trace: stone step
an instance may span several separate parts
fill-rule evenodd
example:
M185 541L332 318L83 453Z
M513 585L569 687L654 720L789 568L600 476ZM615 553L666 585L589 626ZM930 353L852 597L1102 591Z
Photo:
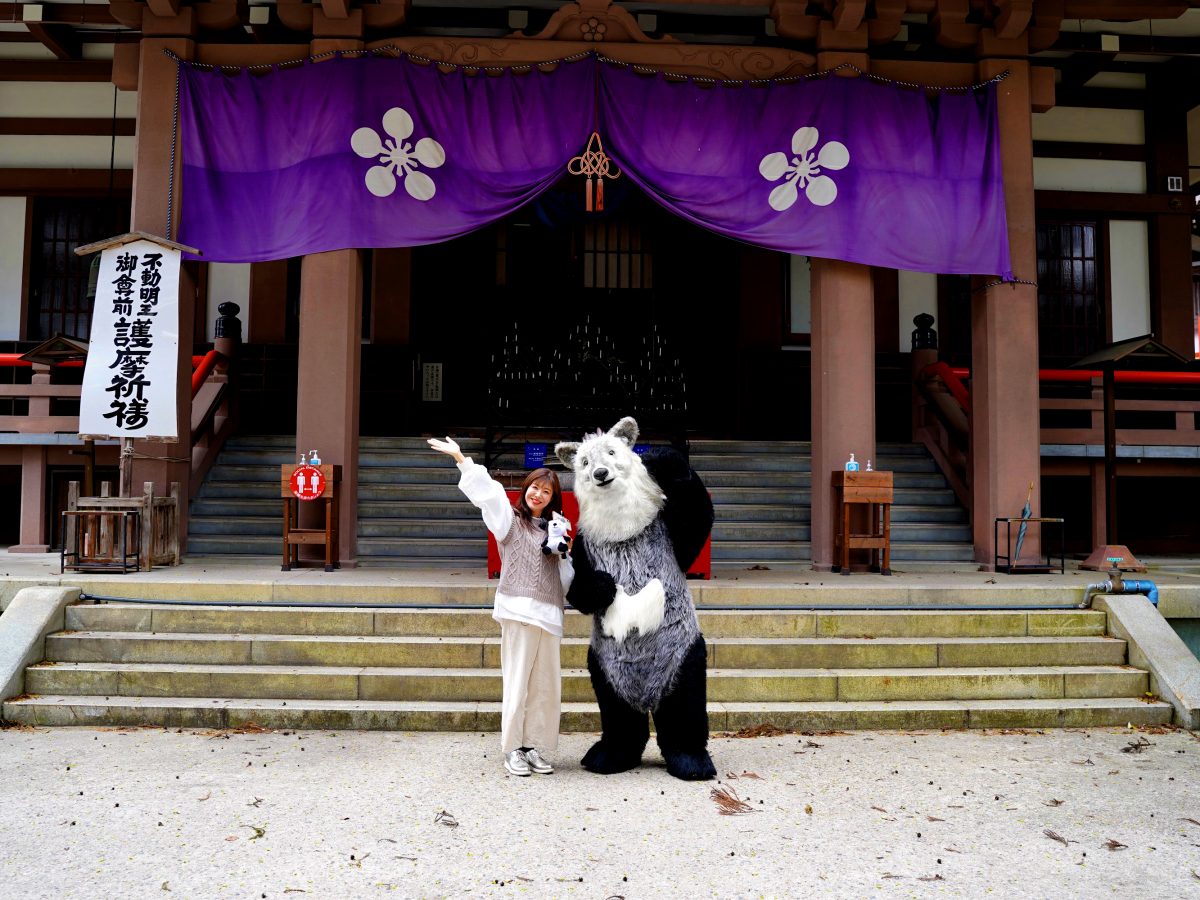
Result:
M474 609L355 607L230 606L179 604L112 603L71 605L65 609L67 631L183 633L256 634L440 637L493 637L499 632L490 607ZM934 611L881 610L710 610L701 608L697 613L701 629L708 639L854 638L869 641L892 638L913 638L925 641L952 639L974 642L998 638L1020 640L1084 639L1105 641L1106 614L1097 610L956 610ZM586 637L592 630L593 618L568 609L563 619L566 637Z
M811 472L811 458L807 456L795 456L775 453L771 454L744 453L740 454L704 453L693 452L689 461L692 467L704 478L719 472L756 471L772 471ZM928 457L909 455L895 455L871 460L874 469L898 473L925 473L938 471L932 459ZM869 459L862 459L861 463L864 467Z
M428 667L433 666L498 668L500 637L437 637L394 635L353 636L196 633L79 632L48 637L46 658L55 662L78 662L251 665ZM708 664L714 668L753 669L780 668L866 669L919 668L975 668L991 666L1121 665L1125 656L1122 642L1100 639L920 639L712 638L707 641ZM561 642L561 662L566 667L586 666L587 637L568 637Z
M501 701L502 677L498 667L427 667L246 665L60 662L29 667L26 673L26 691L31 694L127 696L432 701ZM707 698L714 702L739 702L988 699L1132 696L1146 691L1147 673L1117 666L1043 666L994 668L752 669L708 669ZM562 673L562 699L566 702L589 702L595 696L585 668L565 668Z
M441 540L486 540L486 529L477 511L474 517L468 518L436 518L432 519L365 517L360 515L358 524L359 546L361 552L363 538L433 538Z
M18 723L42 726L150 726L222 729L254 725L274 729L339 729L415 731L499 731L501 704L492 702L453 702L120 697L45 695L4 702L2 717ZM1173 709L1169 704L1128 698L1032 699L857 702L710 703L707 711L712 732L735 731L766 724L803 731L870 729L1105 727L1170 724ZM563 703L560 728L569 732L594 732L600 729L599 709L592 703Z

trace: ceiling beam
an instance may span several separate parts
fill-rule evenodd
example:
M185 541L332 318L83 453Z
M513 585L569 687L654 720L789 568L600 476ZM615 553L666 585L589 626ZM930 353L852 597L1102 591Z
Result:
M35 37L60 60L79 60L82 56L82 41L69 26L57 24L47 24L40 22L26 22L26 26L30 34Z
M106 4L64 3L44 3L42 7L42 16L39 24L59 24L76 26L83 25L111 25L116 23ZM26 4L18 3L0 3L0 21L20 23L23 19L23 8Z
M0 60L0 81L61 82L107 82L111 80L112 72L112 65L110 60Z

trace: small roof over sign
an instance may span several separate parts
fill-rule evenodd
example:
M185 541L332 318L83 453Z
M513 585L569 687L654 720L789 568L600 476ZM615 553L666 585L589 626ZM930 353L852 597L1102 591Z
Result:
M135 231L101 240L93 243L78 247L73 251L76 255L83 256L110 248L141 240L150 241L166 248L197 256L203 255L200 250L167 239L160 236L140 231Z
M1150 334L1113 343L1098 351L1071 364L1069 368L1127 370L1172 371L1192 370L1195 366L1192 361L1157 341Z
M58 333L53 337L22 354L19 358L28 362L50 365L68 361L82 360L87 357L89 342Z

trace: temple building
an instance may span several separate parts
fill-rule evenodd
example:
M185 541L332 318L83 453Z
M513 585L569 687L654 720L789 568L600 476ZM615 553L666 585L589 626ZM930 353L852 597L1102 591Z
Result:
M97 272L74 248L130 231L156 235L196 249L180 273L176 443L134 441L132 484L180 485L180 538L192 555L279 554L279 465L312 450L341 469L340 556L347 563L411 566L455 563L459 533L428 508L448 498L420 477L420 435L464 435L479 460L519 470L525 449L637 416L646 439L687 446L719 505L713 563L832 566L836 496L830 478L850 457L896 473L895 558L995 565L998 517L1061 516L1068 553L1118 541L1145 555L1198 555L1200 490L1200 224L1200 2L1185 0L709 0L525 2L406 0L117 0L107 3L7 4L0 38L0 547L32 553L55 547L71 481L116 481L118 442L79 439L80 388ZM1071 366L1115 342L1150 335L1173 364L1117 373L1116 535L1106 531L1103 388L1099 371ZM196 368L214 344L227 351L215 367Z

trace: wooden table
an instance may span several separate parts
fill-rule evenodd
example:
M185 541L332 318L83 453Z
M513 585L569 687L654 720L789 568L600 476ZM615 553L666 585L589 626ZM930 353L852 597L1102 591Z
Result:
M890 508L894 496L892 471L853 472L839 470L832 473L832 483L835 493L835 509L839 515L834 537L834 563L832 570L849 576L849 556L852 549L867 549L871 551L871 569L890 576ZM868 531L852 532L851 511L855 506L866 507Z
M298 467L293 464L282 464L281 469L281 496L283 500L283 533L282 542L283 558L282 571L289 571L292 566L299 566L299 545L325 545L324 571L331 572L340 567L339 554L339 497L341 466L325 464L314 466L324 475L324 491L314 498L302 500L296 497L291 490L291 475ZM298 528L299 505L303 503L319 503L324 511L324 525L320 528Z

